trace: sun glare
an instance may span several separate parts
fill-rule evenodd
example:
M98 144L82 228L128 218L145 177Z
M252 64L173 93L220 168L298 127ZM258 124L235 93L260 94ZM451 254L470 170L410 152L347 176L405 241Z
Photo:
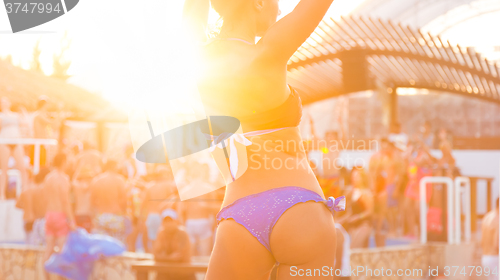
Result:
M182 6L175 3L169 3L161 8L163 16L158 18L148 15L149 11L145 11L136 21L141 23L144 27L129 35L134 38L123 54L114 54L115 48L111 48L110 57L106 57L109 68L107 72L111 72L111 81L106 81L106 89L103 94L114 103L128 109L140 107L150 112L162 112L170 114L191 114L193 110L191 105L193 102L191 97L196 90L195 86L196 72L198 61L194 49L194 45L189 43L187 35L180 25ZM123 65L122 69L114 69L119 65ZM123 61L127 57L125 66Z
M68 81L96 93L100 94L114 105L127 111L133 107L141 106L149 110L166 111L181 114L191 114L193 101L192 95L195 75L198 61L193 54L193 49L189 47L186 34L180 31L179 26L184 1L166 1L158 2L158 9L153 10L139 9L131 5L120 5L122 12L111 15L105 11L114 8L117 0L108 1L100 2L103 6L101 11L92 11L92 21L88 20L87 15L91 12L92 4L79 5L70 18L59 20L67 23L65 30L73 40L68 56L73 61L68 73L73 76ZM47 75L52 74L52 56L59 51L63 32L42 32L42 33L8 34L0 35L0 57L4 58L10 55L14 64L28 70L33 57L34 45L40 40L42 70ZM348 13L363 0L335 0L327 15L335 17ZM280 5L282 11L281 18L292 11L300 0L281 0ZM220 18L212 8L209 15L209 23L214 24ZM51 26L46 26L44 30L49 30Z

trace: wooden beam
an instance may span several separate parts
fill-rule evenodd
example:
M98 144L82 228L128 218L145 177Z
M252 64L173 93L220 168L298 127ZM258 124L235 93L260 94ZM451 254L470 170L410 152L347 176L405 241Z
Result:
M402 57L419 60L424 62L440 64L448 67L452 67L456 69L483 77L494 82L495 83L500 84L500 77L493 76L491 73L487 73L465 65L459 64L453 62L440 59L433 58L426 56L398 51L379 50L375 50L367 49L367 55L387 56ZM326 60L332 60L339 57L339 52L325 55L311 59L306 60L296 63L292 63L288 65L288 70L296 68L300 66L304 66Z
M400 122L399 121L398 107L399 109L398 102L397 87L391 87L387 89L391 91L389 92L390 98L390 117L389 126L391 127L396 124Z

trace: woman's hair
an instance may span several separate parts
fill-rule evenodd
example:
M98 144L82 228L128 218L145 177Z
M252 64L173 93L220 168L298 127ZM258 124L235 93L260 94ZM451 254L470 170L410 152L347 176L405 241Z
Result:
M230 18L238 14L243 6L244 6L245 2L248 2L248 0L210 0L212 8L224 19Z
M225 20L226 23L235 17L239 16L243 12L244 4L250 0L210 0L211 6L215 11L219 14L220 18L213 26L209 26L207 31L207 35L210 39L218 36Z

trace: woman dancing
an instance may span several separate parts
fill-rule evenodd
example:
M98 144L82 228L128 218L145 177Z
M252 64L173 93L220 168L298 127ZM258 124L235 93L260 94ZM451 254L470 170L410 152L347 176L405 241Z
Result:
M325 15L333 0L302 0L292 12L276 23L279 13L278 0L211 0L212 6L223 19L223 25L217 37L206 42L202 48L202 75L197 85L208 116L227 115L240 119L243 132L259 132L260 136L246 137L253 143L247 147L248 169L242 176L227 186L221 211L217 215L218 227L206 279L211 280L268 279L273 266L278 265L278 279L292 279L296 276L310 272L310 279L333 279L332 275L318 270L334 267L336 234L332 211L341 209L345 201L341 199L326 199L307 161L298 128L301 117L301 102L299 96L286 82L288 60L314 30ZM184 16L191 20L192 26L201 27L205 25L208 11L208 0L187 0L184 9ZM262 38L255 44L256 37Z

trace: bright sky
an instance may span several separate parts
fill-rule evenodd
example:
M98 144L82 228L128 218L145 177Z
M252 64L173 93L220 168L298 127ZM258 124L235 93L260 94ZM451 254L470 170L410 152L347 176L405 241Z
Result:
M184 1L142 0L140 2L128 0L86 0L81 2L67 14L57 19L19 34L11 34L10 27L5 11L4 5L0 5L0 56L12 55L14 64L28 68L32 55L32 51L36 41L40 40L42 67L46 74L52 73L51 56L60 49L60 39L67 30L72 41L71 49L68 55L72 62L70 72L73 76L69 81L95 92L100 92L106 98L121 106L126 106L135 102L135 97L128 98L125 93L131 94L131 87L145 95L145 89L152 89L158 97L158 92L170 88L164 84L159 87L152 84L164 79L162 75L172 72L164 64L190 64L189 59L180 55L177 61L172 61L172 56L168 56L169 45L176 42L175 35L169 35L168 25L177 21ZM364 0L336 0L329 12L329 16L337 17L350 11ZM299 0L281 0L280 4L283 16L292 11ZM214 22L219 18L212 10L209 21Z
M472 2L468 5L460 6L435 19L421 29L427 31L434 35L438 35L445 40L449 40L452 45L458 44L462 47L475 47L476 51L489 59L500 62L500 37L498 32L495 28L500 26L500 1L482 0Z
M57 19L22 33L12 34L4 6L0 4L0 56L12 55L14 64L27 68L31 59L33 47L38 39L41 43L43 69L48 75L52 71L50 63L53 53L58 51L61 38L66 30L72 39L71 51L68 55L72 62L70 72L73 76L69 81L91 91L100 93L115 104L123 108L127 108L149 98L154 98L156 105L162 109L179 110L178 102L185 102L185 98L176 94L175 89L180 85L187 82L183 77L183 73L191 72L196 64L186 53L183 46L176 46L177 36L173 23L178 22L183 1L147 0L136 1L128 0L86 0L80 2L71 12ZM485 39L477 30L478 26L500 26L498 12L495 16L487 15L460 24L460 28L451 28L444 35L451 40L466 45L472 45L481 38L481 45L497 45L498 39ZM335 18L348 13L365 0L335 0L327 15ZM283 16L292 11L299 0L281 0L280 4ZM210 18L213 23L218 17L213 11Z

